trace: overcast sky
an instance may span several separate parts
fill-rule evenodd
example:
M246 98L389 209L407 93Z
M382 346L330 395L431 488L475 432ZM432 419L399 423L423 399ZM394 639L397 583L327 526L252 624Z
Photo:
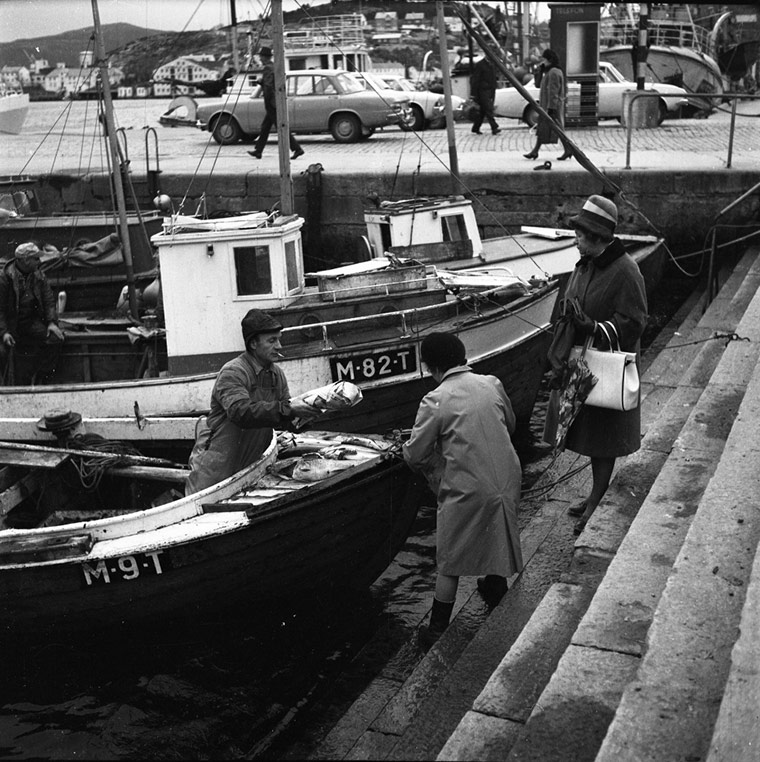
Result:
M150 29L174 31L207 29L230 22L230 0L97 0L102 24L125 22ZM0 0L0 42L52 35L69 30L92 26L93 20L91 0ZM267 6L267 0L235 0L236 15L239 22L259 18ZM319 5L329 0L283 0L283 10L290 11L302 5Z
M230 0L97 0L102 24L125 22L149 29L175 31L208 29L230 23ZM54 35L62 32L91 26L93 21L91 0L0 0L0 42ZM268 6L267 0L235 0L236 14L238 22L259 18ZM285 12L307 5L313 6L320 5L330 0L282 0ZM549 18L545 3L531 4L541 9L539 16ZM497 1L487 4L503 8L503 3Z

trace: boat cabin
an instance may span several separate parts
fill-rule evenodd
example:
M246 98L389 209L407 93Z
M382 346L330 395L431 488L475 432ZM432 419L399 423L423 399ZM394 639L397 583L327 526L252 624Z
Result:
M297 215L281 216L258 212L208 220L178 215L165 219L163 231L150 239L157 249L160 267L169 375L212 372L241 351L239 322L252 307L276 314L285 328L282 344L314 342L314 352L320 352L343 331L362 330L351 321L377 322L377 315L446 301L446 296L432 269L418 262L380 257L365 262L309 273L316 285L307 285L304 269L301 230L305 220ZM326 325L332 323L328 339Z
M206 219L176 215L165 220L163 230L151 238L159 257L170 372L201 372L191 358L202 356L208 369L219 369L221 357L240 350L240 320L250 308L270 311L281 307L304 290L304 280L301 229L305 221L297 215L272 217L263 211L228 218Z
M473 208L470 201L461 196L450 196L441 199L421 198L382 202L377 209L365 210L364 216L367 229L367 240L371 257L383 257L388 252L393 254L396 247L408 247L404 253L423 261L439 261L447 259L482 258L483 247Z

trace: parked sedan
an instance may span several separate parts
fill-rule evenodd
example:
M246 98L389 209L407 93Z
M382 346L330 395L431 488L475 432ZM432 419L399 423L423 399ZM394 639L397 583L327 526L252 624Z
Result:
M622 119L623 105L623 93L627 90L636 90L636 83L626 80L617 68L606 62L600 62L598 80L598 118L603 119ZM538 111L513 87L497 89L495 99L495 112L497 116L520 119L530 125L536 124L538 120ZM658 125L668 114L676 115L681 107L688 105L687 91L680 87L672 85L646 83L646 90L659 92L662 96L658 101ZM579 116L580 108L580 84L569 82L565 116L570 118ZM524 87L537 102L539 99L539 89L531 79Z
M405 94L410 100L413 118L409 128L418 131L428 128L445 127L445 104L443 95L426 90L420 90L408 79L397 75L366 72L355 75L369 84L373 84L378 88L388 89ZM463 117L464 98L452 95L452 105L453 117L456 122Z
M370 137L377 128L398 124L410 120L412 116L408 97L398 92L384 98L373 91L369 91L348 72L341 70L308 70L286 73L286 87L290 128L296 134L330 133L336 142L351 143ZM225 145L255 138L265 114L264 101L259 87L249 95L232 92L223 98L200 102L197 112L197 125L200 129L209 130L218 144Z

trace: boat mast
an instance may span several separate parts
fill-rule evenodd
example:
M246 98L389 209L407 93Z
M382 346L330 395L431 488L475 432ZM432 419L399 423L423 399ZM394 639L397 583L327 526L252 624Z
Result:
M130 312L132 317L137 321L138 313L135 280L126 210L126 203L122 179L120 155L116 134L107 64L97 0L91 0L94 25L96 54L98 62L103 93L107 137L112 159L112 176L116 199L119 222L120 237L125 264Z
M280 179L280 196L281 214L291 216L294 212L294 204L290 166L289 141L289 118L287 105L285 67L284 32L282 5L282 0L272 0L272 29L275 83L275 99L276 105Z

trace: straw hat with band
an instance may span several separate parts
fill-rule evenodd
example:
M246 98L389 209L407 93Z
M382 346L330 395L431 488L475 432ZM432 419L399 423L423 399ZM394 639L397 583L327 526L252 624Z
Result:
M618 219L617 207L610 199L597 195L592 195L585 202L579 214L570 219L570 224L574 227L604 238L611 239L614 235Z

